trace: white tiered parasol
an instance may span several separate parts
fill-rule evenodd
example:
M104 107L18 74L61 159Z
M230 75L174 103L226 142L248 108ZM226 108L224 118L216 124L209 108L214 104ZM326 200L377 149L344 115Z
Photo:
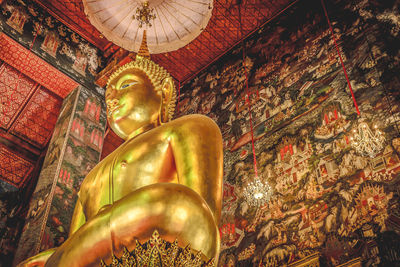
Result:
M140 46L143 34L143 30L147 30L147 38L149 50L151 54L162 53L176 50L184 46L189 43L199 35L205 28L211 16L213 7L213 0L104 0L83 0L85 12L91 22L107 39L120 46L130 51L138 51Z

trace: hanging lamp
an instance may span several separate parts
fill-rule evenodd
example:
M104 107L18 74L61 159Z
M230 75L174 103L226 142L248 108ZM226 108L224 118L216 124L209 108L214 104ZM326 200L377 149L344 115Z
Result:
M384 146L385 138L382 132L378 129L377 125L373 125L374 132L370 127L365 118L362 117L358 107L354 93L341 55L333 30L325 5L324 0L320 0L322 5L326 19L327 20L334 44L340 61L353 101L358 117L358 126L352 132L352 136L350 137L351 145L355 150L359 154L363 156L368 156L373 158L383 150Z

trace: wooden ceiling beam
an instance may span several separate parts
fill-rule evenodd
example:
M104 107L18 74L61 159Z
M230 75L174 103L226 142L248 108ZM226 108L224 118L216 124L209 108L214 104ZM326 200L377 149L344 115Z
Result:
M28 160L32 162L36 162L41 154L42 150L37 147L32 145L24 140L20 138L8 133L2 129L0 129L0 144L1 144L7 147L12 151L16 152L19 155Z

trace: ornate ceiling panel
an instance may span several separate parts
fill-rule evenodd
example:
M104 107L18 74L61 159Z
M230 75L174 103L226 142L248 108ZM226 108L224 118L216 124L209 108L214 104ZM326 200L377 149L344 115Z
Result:
M28 96L32 94L36 83L7 64L2 64L0 67L0 123L1 128L9 129L10 124L15 118L19 112L21 108L27 100Z
M0 65L0 179L16 187L22 186L36 164L30 158L38 158L39 154L46 146L54 129L63 98L78 84L50 65L28 51L13 40L1 33L0 38L0 59L4 60ZM38 83L48 85L52 90L46 88ZM15 146L20 146L16 150Z
M153 55L154 61L166 68L172 75L176 79L182 82L197 74L202 69L214 61L246 36L263 24L278 14L287 7L296 1L290 0L214 0L214 7L212 16L206 29L193 41L188 45L176 51L163 54ZM106 55L115 51L115 46L104 38L90 23L86 17L83 8L82 0L35 0L51 13L65 23L65 24L104 51Z
M70 92L77 87L77 83L37 56L23 47L12 39L4 34L0 34L0 59L1 59L35 81L53 92L63 98Z
M247 0L219 0L214 2L213 14L208 25L201 35L188 45L176 51L152 56L157 63L163 66L178 80L183 82L189 79L195 75L201 70L216 60L241 40L273 17L278 14L294 1L286 0L267 1Z
M20 156L11 151L4 146L0 145L0 179L1 179L17 187L21 187L24 183L27 178L34 168L34 164Z
M61 106L62 100L54 95L44 88L40 87L34 94L26 107L22 112L21 115L11 129L11 133L42 148L47 145L47 143L50 138L55 126Z

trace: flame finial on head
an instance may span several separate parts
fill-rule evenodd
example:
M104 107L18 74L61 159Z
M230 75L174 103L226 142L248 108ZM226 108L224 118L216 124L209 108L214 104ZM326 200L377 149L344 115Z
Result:
M150 59L150 53L147 44L147 34L145 29L143 32L143 36L141 45L137 54L137 57L140 57Z
M173 79L170 75L164 68L152 61L150 57L150 53L147 46L147 39L146 30L143 30L143 37L141 46L136 56L136 60L127 63L112 73L107 83L108 88L112 80L116 78L123 72L128 69L138 69L144 72L150 80L156 91L162 90L163 82L167 79ZM174 83L172 83L172 86L169 99L165 109L163 112L164 117L163 122L171 120L174 114L176 98L176 89Z

